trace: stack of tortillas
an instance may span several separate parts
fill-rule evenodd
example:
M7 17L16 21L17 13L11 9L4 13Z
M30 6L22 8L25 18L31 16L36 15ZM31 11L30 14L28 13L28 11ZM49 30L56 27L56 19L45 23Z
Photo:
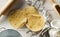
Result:
M27 27L27 28L33 31L37 31L41 30L44 26L44 20L42 16L40 15L39 14L37 10L32 6L26 6L25 8L13 11L8 15L8 20L13 27L16 28L22 28L25 24Z

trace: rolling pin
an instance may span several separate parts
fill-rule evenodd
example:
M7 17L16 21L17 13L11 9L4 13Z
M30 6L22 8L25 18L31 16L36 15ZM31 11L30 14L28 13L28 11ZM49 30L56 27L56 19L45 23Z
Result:
M49 0L50 2L53 6L54 10L55 10L57 15L58 15L59 18L60 16L60 7L56 2L55 4L54 0Z
M5 5L1 8L0 9L0 16L5 14L11 7L17 0L7 0L7 1ZM4 2L3 1L3 3L4 3ZM6 0L5 0L5 1L6 1Z

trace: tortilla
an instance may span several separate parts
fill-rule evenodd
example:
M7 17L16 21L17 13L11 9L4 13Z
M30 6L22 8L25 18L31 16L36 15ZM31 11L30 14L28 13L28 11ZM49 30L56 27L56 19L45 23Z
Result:
M8 15L8 20L12 27L13 26L15 28L22 28L24 25L25 23L26 25L27 19L24 14L24 13L20 11L20 13L17 9L16 11L13 11L15 12Z
M30 30L35 32L41 30L44 26L44 20L42 16L40 15L30 15L28 18L28 23L26 25L29 30L30 28Z

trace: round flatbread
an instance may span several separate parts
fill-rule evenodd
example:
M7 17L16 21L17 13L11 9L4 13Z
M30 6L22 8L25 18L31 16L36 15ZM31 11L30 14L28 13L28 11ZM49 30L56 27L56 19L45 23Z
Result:
M26 24L27 28L35 32L41 30L44 26L44 20L42 16L40 15L30 15L28 18L28 23Z
M27 20L27 18L26 18L24 13L21 11L17 10L12 12L8 15L8 21L10 22L11 26L13 26L15 28L21 28L25 25L23 24L26 24Z

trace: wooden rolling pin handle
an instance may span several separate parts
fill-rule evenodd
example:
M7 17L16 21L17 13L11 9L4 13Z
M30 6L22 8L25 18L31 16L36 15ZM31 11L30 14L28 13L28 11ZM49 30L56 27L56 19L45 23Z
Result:
M7 12L5 12L10 5L11 3L12 5L13 0L8 0L10 1L7 1L5 5L0 9L0 16L4 14L5 13Z
M17 0L9 0L5 6L0 10L0 16L5 14L11 7Z

